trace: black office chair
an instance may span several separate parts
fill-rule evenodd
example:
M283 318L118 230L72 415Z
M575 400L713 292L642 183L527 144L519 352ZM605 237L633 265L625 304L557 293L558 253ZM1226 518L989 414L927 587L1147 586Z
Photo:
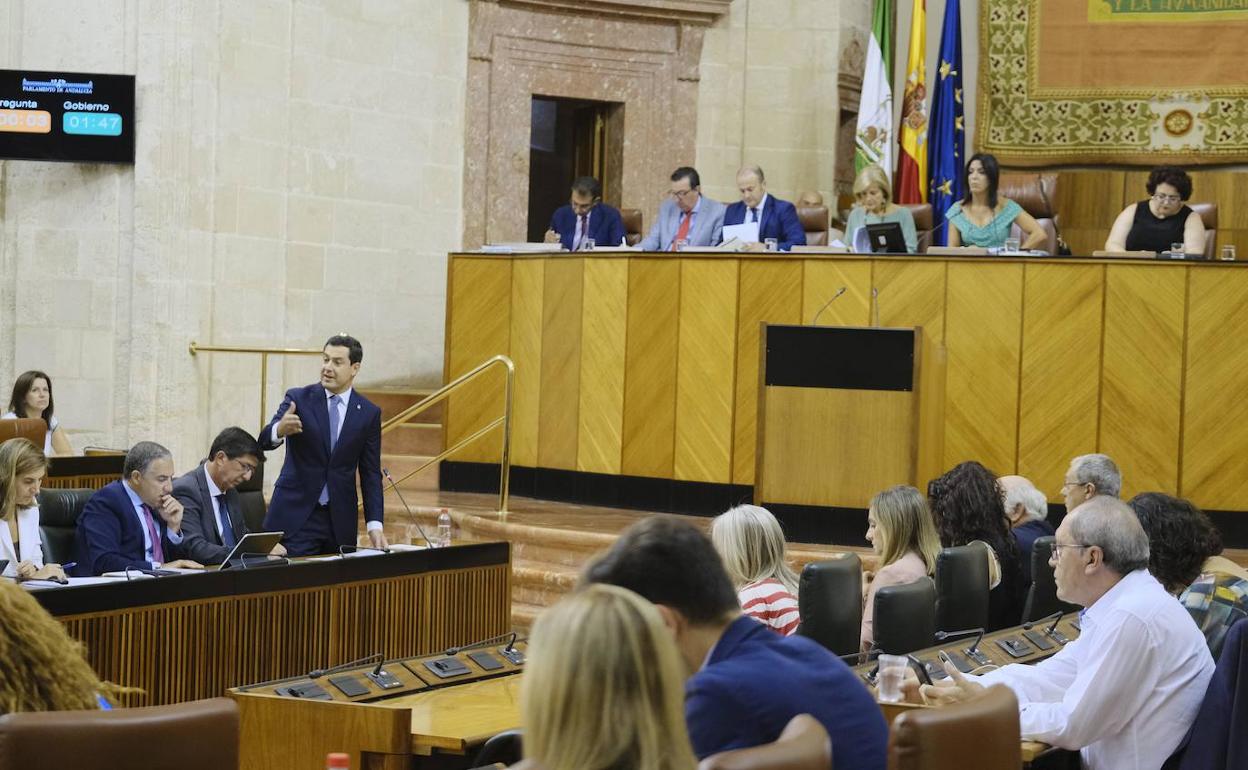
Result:
M935 574L936 590L936 630L951 631L987 627L989 616L989 557L985 548L978 543L942 549L938 556Z
M845 655L859 651L860 644L862 603L862 580L861 561L855 553L846 553L843 557L806 564L800 576L798 601L801 623L797 633L817 641L834 654Z
M927 576L911 583L880 588L875 594L873 616L873 648L885 654L902 655L932 646L936 627L936 607L937 595L934 581Z
M1078 606L1061 601L1057 596L1055 582L1054 569L1049 562L1055 540L1055 536L1043 536L1035 540L1031 556L1031 565L1033 581L1028 589L1023 610L1022 622L1030 622L1048 616L1057 611L1070 612L1078 610Z
M77 561L75 539L77 519L85 505L96 490L90 489L68 489L46 488L39 492L37 500L39 511L40 535L43 545L45 562L64 564Z
M501 732L492 736L485 742L469 767L473 768L484 767L497 763L502 763L508 766L520 762L523 757L522 744L522 730L514 729Z

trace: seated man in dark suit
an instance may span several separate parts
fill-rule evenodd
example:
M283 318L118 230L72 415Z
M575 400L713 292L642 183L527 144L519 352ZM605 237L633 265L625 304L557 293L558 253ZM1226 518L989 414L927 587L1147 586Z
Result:
M830 733L835 768L882 769L886 766L888 728L872 695L848 666L817 643L803 636L781 636L756 620L742 614L733 585L709 539L691 525L673 517L656 515L628 528L607 553L587 566L583 581L621 585L655 604L674 636L690 676L685 685L686 722L695 754L700 758L725 750L755 746L775 741L793 717L805 713L814 716Z
M174 467L170 451L155 442L143 441L131 448L124 461L123 478L100 489L88 500L77 521L76 544L79 562L73 574L80 576L89 576L129 569L149 570L159 568L202 568L201 564L182 557L183 536L182 531L183 505L171 494Z
M566 250L577 251L587 247L586 240L592 240L595 246L624 246L625 231L620 213L617 209L601 202L601 185L594 177L584 176L576 179L572 184L570 203L555 210L545 237L547 243L561 243Z
M806 245L806 236L797 214L796 208L792 203L768 195L762 169L757 166L745 166L737 172L737 184L742 200L728 206L724 216L724 227L753 222L759 223L758 244L770 238L777 239L779 251L788 251L795 245Z
M207 459L196 468L180 477L173 483L173 496L184 505L182 532L184 540L182 548L188 557L204 564L221 564L239 540L249 531L244 518L239 494L235 488L252 477L264 457L255 438L240 427L225 428L214 440ZM273 550L274 555L285 556L285 548L279 543Z
M1048 508L1046 497L1025 477L1013 475L999 477L998 482L1004 492L1004 513L1019 547L1024 585L1030 585L1032 581L1032 554L1034 543L1039 537L1055 535L1055 528L1047 522Z

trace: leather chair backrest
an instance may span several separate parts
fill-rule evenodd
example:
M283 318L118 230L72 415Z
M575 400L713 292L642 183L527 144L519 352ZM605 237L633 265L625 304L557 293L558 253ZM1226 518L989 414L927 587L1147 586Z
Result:
M1048 236L1047 243L1040 247L1054 255L1057 250L1057 175L1053 173L1044 174L1032 173L1010 173L999 176L998 195L1015 200L1025 211L1033 217ZM1012 229L1012 236L1022 238L1022 231L1016 224Z
M909 209L912 215L916 229L918 252L925 253L931 244L931 235L934 225L934 213L931 203L922 203L918 204L901 204Z
M1206 258L1212 259L1215 255L1216 241L1216 233L1218 225L1218 207L1217 203L1202 202L1196 203L1189 202L1187 205L1200 216L1206 230L1206 240L1204 254Z
M813 639L835 654L844 655L856 652L860 649L862 602L862 581L861 562L857 554L847 553L838 558L808 563L800 574L798 599L801 622L798 633Z
M266 507L263 493L264 485L264 463L261 462L251 477L236 487L239 494L241 510L249 532L259 532L264 531L263 522L266 512Z
M1042 536L1034 541L1031 557L1032 583L1029 587L1025 600L1022 621L1027 622L1037 620L1058 611L1068 612L1078 610L1077 606L1062 601L1057 597L1054 572L1054 568L1049 562L1055 540L1055 536Z
M0 419L0 443L15 438L25 438L31 441L38 449L43 450L46 438L47 424L40 416L33 418Z
M620 211L625 232L626 240L626 244L630 246L634 246L639 243L643 236L643 215L640 209L632 208L621 208ZM619 244L609 244L614 246Z
M1018 768L1022 765L1018 700L1013 692L1003 684L989 687L980 697L936 708L906 710L897 716L890 728L888 770L963 770L967 768Z
M518 763L523 759L522 740L522 730L512 729L495 734L487 740L477 754L473 761L472 767L486 766L493 763L500 763L508 766Z
M827 206L817 206L815 207L797 207L797 214L802 227L805 232L807 246L828 246L829 212Z
M951 631L987 627L989 616L989 555L981 544L969 544L942 549L938 556L935 575L937 596L936 603L936 630Z
M873 645L885 654L902 655L932 646L936 629L936 589L934 581L927 576L907 584L888 586L878 589L875 595L873 615Z
M165 706L80 711L12 713L0 717L0 770L16 770L28 768L72 768L76 770L112 770L119 767L141 767L145 770L216 770L239 767L239 718L237 705L226 697Z
M45 561L63 564L78 561L76 550L75 535L77 520L86 503L96 490L90 489L64 489L44 488L39 493L37 500L39 508L40 534L43 545Z

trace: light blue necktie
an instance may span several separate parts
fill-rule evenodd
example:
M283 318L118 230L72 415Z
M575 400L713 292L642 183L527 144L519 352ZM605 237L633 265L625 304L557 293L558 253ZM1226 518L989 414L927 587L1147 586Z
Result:
M340 395L332 395L328 402L329 428L329 442L331 455L337 441L339 429L340 419L338 409L338 404L342 402ZM329 498L328 485L326 483L318 499L318 503L323 506L328 504Z

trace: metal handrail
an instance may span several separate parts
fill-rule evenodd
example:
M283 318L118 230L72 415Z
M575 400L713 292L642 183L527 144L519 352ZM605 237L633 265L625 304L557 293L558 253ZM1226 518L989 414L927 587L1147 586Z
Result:
M507 356L499 354L492 357L383 423L381 430L383 435L415 416L446 399L452 392L474 379L495 365L503 365L506 371L503 415L405 475L395 482L395 486L449 456L461 448L483 436L501 424L503 431L500 464L499 513L506 514L509 497L511 426L515 370L514 362Z
M260 418L260 431L266 423L267 402L268 359L270 355L322 355L323 350L313 349L231 346L201 345L192 340L189 345L189 352L193 356L200 352L216 352L257 354L261 356L259 412Z

